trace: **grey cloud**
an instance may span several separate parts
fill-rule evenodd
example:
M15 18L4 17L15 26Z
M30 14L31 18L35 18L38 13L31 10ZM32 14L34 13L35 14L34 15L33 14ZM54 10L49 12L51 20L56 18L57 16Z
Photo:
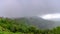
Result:
M59 3L60 0L0 0L0 16L13 17L17 17L30 16L42 15L52 13L60 13L60 4L59 6L60 2Z

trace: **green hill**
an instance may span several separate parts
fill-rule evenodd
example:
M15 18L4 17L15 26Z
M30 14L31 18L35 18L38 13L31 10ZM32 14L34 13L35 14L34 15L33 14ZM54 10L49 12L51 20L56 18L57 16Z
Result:
M60 34L60 27L58 27L51 29L44 29L44 30L36 27L30 24L29 26L26 22L25 23L26 18L22 18L17 20L17 19L4 18L0 17L0 34ZM34 20L35 20L35 19L34 18ZM19 21L18 22L18 20L19 20Z

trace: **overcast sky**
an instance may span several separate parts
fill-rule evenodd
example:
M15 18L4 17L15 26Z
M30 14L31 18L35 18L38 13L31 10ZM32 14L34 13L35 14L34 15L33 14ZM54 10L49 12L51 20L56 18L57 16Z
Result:
M0 16L11 17L17 17L28 16L32 16L41 15L53 13L60 13L60 0L0 0Z

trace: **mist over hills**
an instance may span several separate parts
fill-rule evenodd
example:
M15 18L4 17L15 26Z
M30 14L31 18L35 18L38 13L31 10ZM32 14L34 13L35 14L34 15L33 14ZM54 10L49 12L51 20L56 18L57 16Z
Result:
M21 23L26 23L26 24L35 26L42 29L48 29L53 27L54 22L53 21L45 20L39 17L33 16L35 17L25 17L19 18L15 18L16 22L20 23L23 22Z
M60 26L60 18L53 18L55 19L50 19L50 21L54 21L54 25L53 26L55 27Z

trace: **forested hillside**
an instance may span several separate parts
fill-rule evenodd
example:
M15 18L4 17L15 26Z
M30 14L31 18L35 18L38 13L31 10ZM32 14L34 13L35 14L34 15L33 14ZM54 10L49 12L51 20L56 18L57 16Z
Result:
M19 23L15 20L17 19L13 19L0 17L0 34L60 34L60 27L58 27L51 29L44 29L44 30L36 27L32 25L29 25L25 23L25 20L21 19L21 21Z
M48 29L49 27L49 29L53 27L54 23L54 21L46 20L39 17L35 17L37 16L33 17L25 17L19 18L15 18L15 21L18 23L24 23L28 25L33 25L41 29Z

